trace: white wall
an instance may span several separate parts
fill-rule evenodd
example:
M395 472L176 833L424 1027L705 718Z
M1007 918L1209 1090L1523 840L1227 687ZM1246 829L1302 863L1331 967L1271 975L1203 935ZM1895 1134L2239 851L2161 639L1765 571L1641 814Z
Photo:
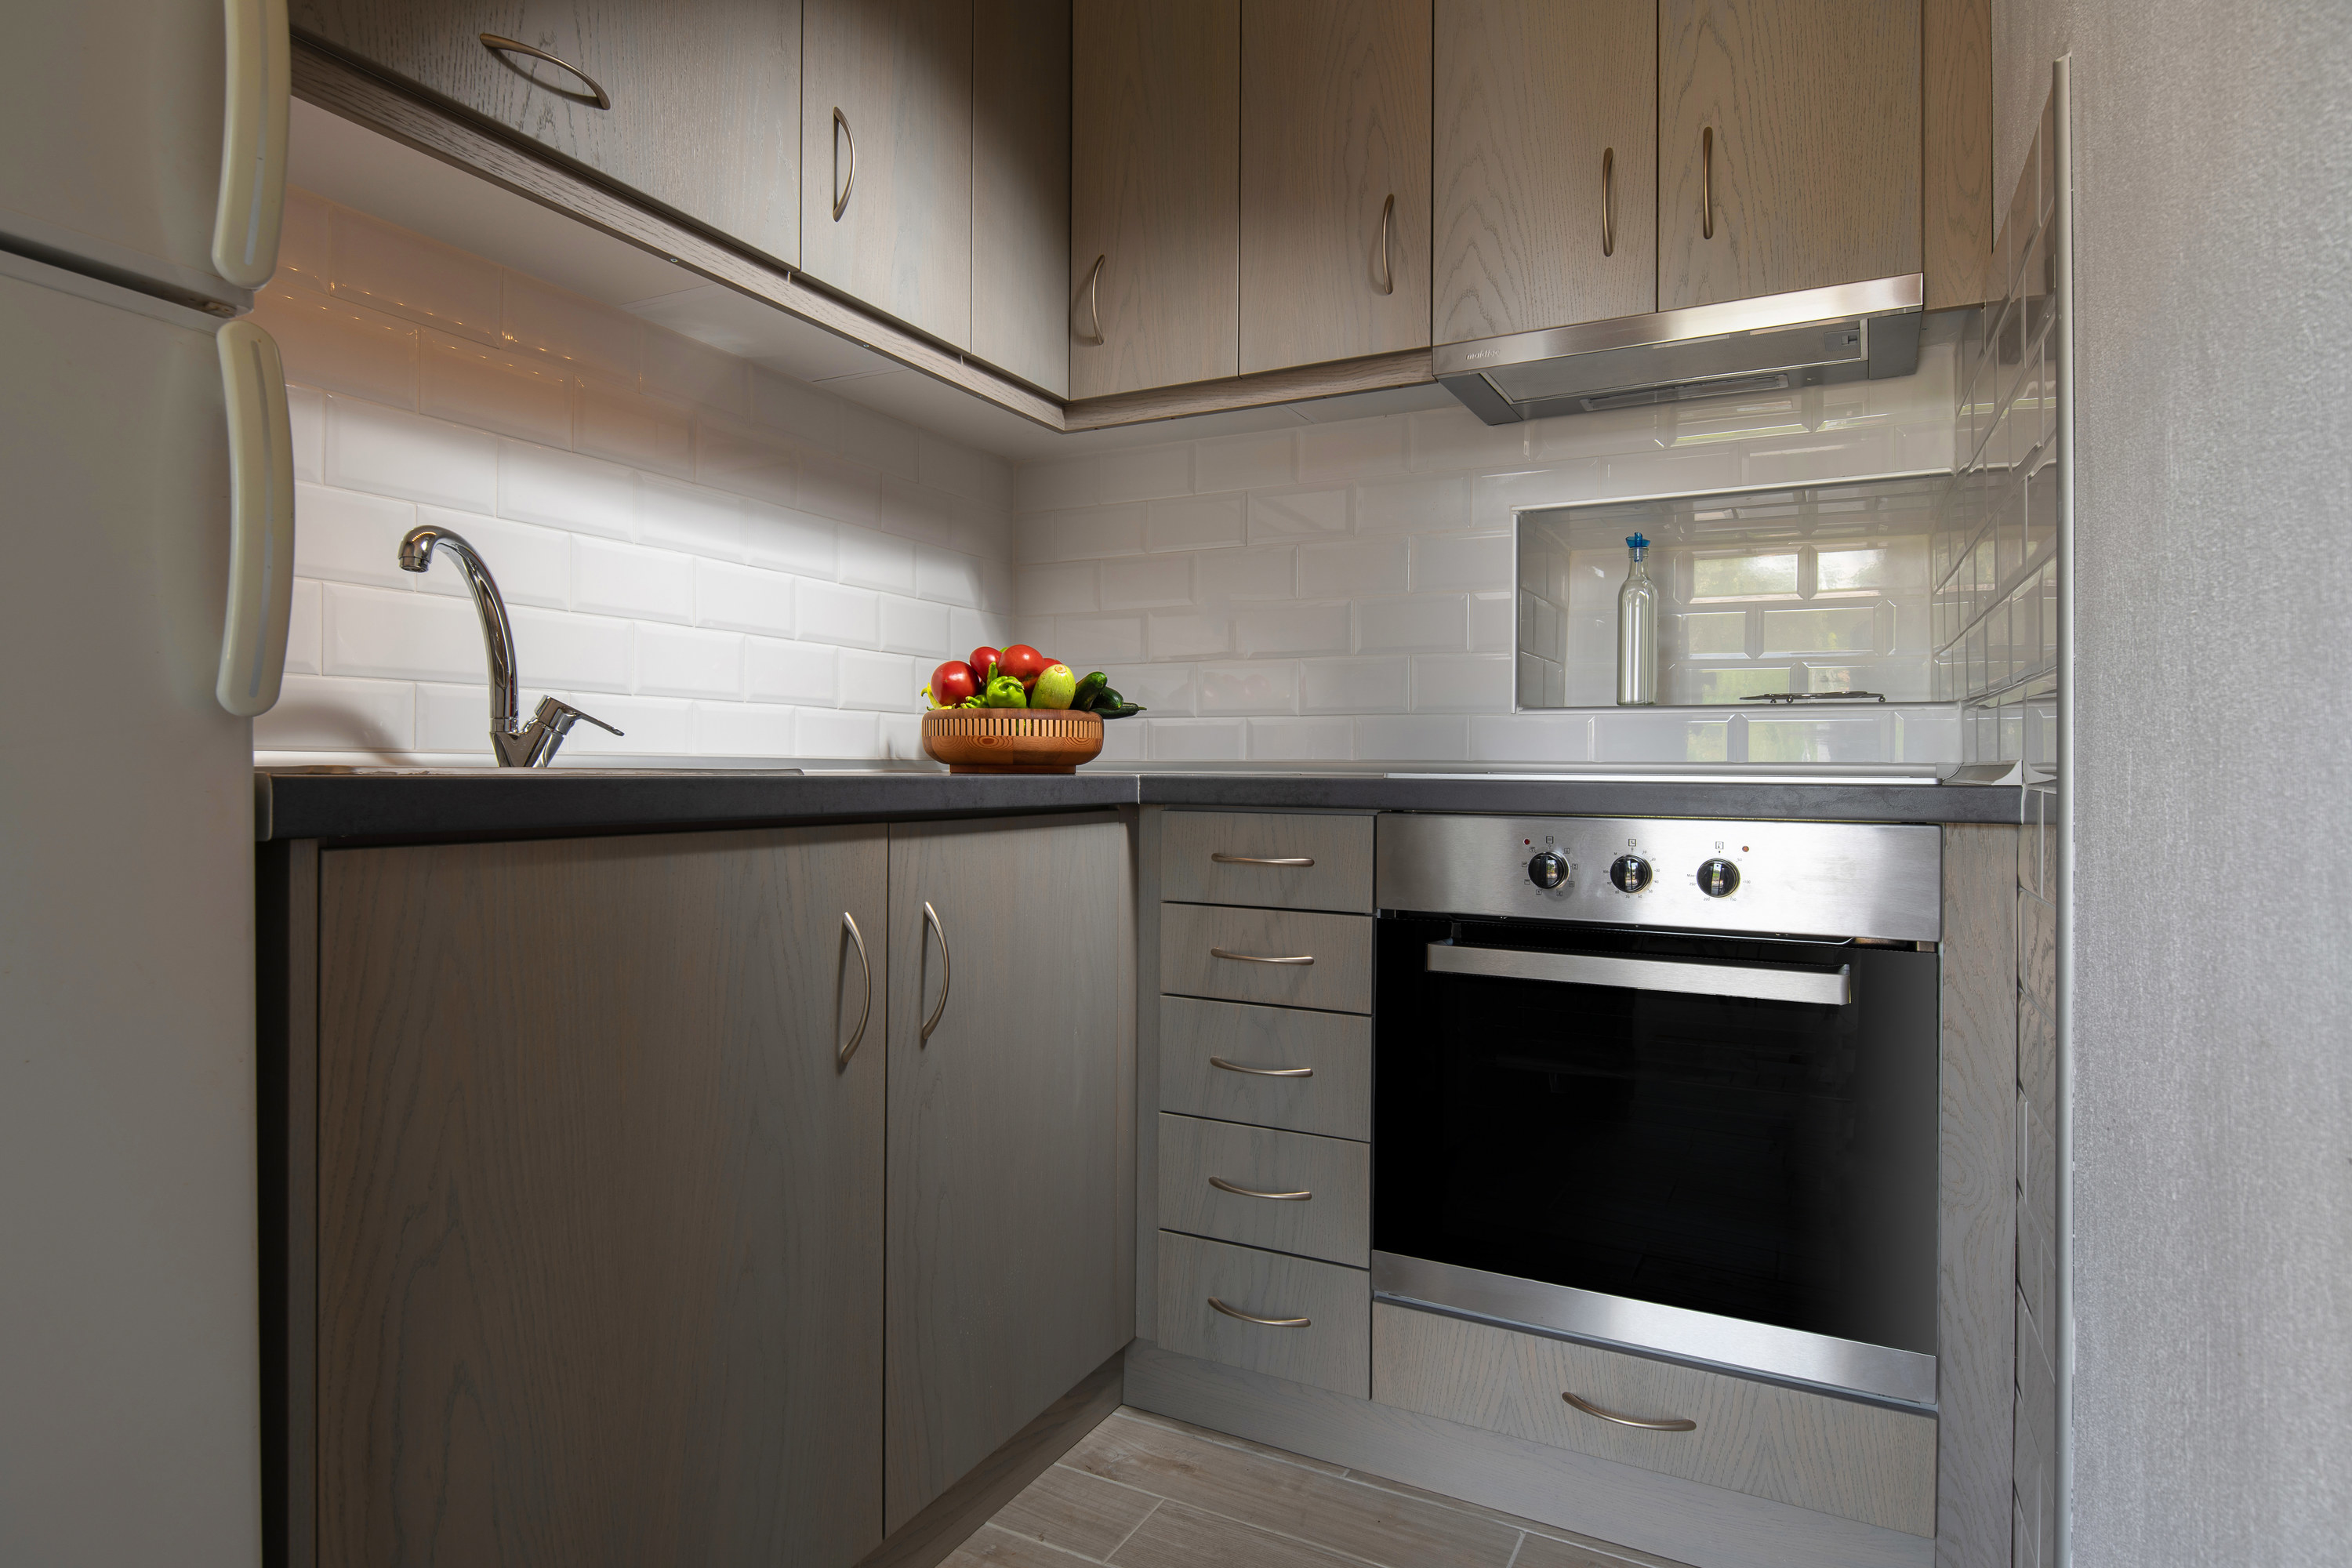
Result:
M2337 675L2352 646L2352 562L2342 542L2352 495L2352 10L2336 0L2200 5L2182 0L2003 0L1995 5L1997 191L2014 184L2056 55L2073 54L2077 468L2072 1008L2074 1162L2074 1561L2089 1568L2342 1563L2352 1530L2352 851L2344 832L2352 772L2352 692Z
M451 560L419 576L395 567L398 539L420 521L449 527L482 552L514 614L524 712L550 690L628 731L624 740L579 725L562 753L573 763L621 757L803 760L916 757L920 690L936 663L1009 633L1013 590L1009 466L478 258L297 191L290 192L281 267L255 311L283 349L294 398L298 488L297 583L284 698L256 724L256 749L269 759L488 762L486 672L477 617Z

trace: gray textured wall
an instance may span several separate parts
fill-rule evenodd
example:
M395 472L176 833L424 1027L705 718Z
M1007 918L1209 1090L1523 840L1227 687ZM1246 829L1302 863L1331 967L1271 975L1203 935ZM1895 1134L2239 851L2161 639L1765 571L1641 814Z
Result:
M2075 1292L2074 1562L2084 1567L2343 1564L2352 1552L2352 7L2343 0L1995 0L1996 190L2012 185L2057 54L2074 54L2078 460L2074 939Z

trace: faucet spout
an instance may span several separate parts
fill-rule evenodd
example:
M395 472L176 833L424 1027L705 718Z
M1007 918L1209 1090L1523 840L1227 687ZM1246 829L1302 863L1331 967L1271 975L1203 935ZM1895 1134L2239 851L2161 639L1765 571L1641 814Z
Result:
M397 562L404 571L421 574L429 568L436 545L446 549L458 561L479 616L489 675L490 732L504 765L506 750L499 738L520 735L523 731L517 685L517 655L511 623L494 578L478 552L465 539L452 531L428 524L413 528L401 542Z

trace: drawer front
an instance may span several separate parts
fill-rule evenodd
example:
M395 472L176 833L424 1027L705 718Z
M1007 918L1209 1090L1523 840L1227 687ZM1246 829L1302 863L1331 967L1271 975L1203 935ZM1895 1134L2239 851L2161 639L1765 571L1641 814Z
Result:
M1373 1398L1379 1402L1586 1454L1925 1537L1934 1536L1937 1425L1935 1418L1384 1304L1374 1309ZM1643 1430L1591 1415L1566 1403L1567 1392L1611 1412L1649 1419L1681 1418L1696 1424L1687 1431Z
M1164 1110L1344 1139L1367 1140L1370 1135L1370 1024L1362 1017L1171 996L1160 999L1160 1106Z
M1161 910L1161 990L1173 994L1369 1015L1371 992L1372 923L1370 917L1167 903ZM1304 957L1312 963L1282 964L1263 960Z
M1373 908L1373 819L1368 816L1171 811L1162 816L1161 896L1172 900L1367 913Z
M1362 1398L1369 1395L1370 1344L1369 1272L1162 1231L1159 1242L1158 1344L1169 1352L1240 1367ZM1307 1319L1304 1326L1271 1326L1234 1317L1209 1304L1212 1297L1236 1311L1276 1320Z
M1369 1268L1370 1144L1168 1114L1159 1118L1159 1222L1163 1227L1355 1267ZM1307 1194L1304 1197L1259 1197L1248 1194Z

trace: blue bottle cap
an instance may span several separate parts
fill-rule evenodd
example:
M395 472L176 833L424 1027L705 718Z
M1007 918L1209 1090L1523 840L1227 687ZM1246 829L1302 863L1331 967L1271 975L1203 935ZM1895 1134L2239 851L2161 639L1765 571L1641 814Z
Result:
M1647 548L1650 542L1641 533L1637 532L1633 535L1628 537L1625 542L1628 546L1635 550L1643 550Z

